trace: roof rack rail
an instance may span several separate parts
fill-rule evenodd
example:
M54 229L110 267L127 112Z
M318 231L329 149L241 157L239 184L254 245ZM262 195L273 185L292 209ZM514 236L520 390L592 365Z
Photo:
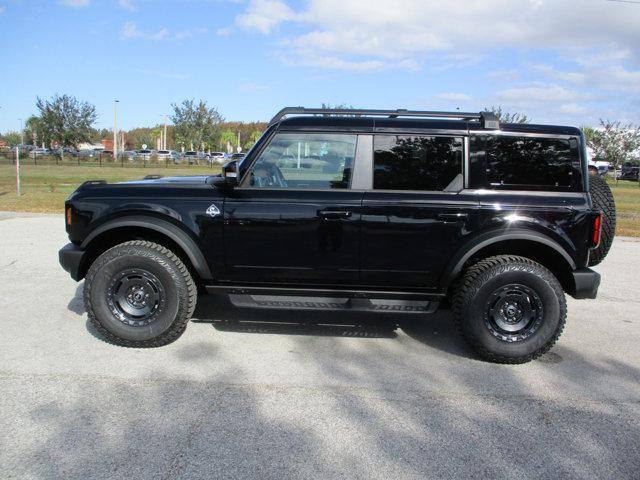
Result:
M107 184L107 181L102 179L98 180L88 180L82 183L78 188L82 188L87 186L98 185L102 185Z
M406 117L439 118L450 118L468 120L480 120L483 128L492 129L500 129L499 118L492 112L470 112L422 111L410 110L404 109L388 110L366 109L338 109L316 108L294 107L285 107L278 112L270 121L270 125L277 123L289 115L323 115L327 116L334 115L369 116L385 116L389 118Z

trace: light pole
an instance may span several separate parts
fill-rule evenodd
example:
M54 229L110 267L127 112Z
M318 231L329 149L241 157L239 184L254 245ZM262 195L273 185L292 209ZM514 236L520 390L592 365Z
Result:
M163 150L166 150L167 148L167 114L163 114L164 118L164 125L163 144Z
M117 144L117 105L120 101L116 99L114 101L114 118L113 139L113 149L114 161L117 160L117 149L118 151Z

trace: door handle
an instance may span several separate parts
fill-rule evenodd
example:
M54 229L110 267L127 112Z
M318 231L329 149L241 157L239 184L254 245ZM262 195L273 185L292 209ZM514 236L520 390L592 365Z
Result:
M347 218L352 215L352 211L332 210L319 210L317 213L319 217L327 219L334 219Z
M441 213L437 215L437 218L441 220L450 221L463 221L468 219L469 215L467 213L463 213L457 212L459 213Z

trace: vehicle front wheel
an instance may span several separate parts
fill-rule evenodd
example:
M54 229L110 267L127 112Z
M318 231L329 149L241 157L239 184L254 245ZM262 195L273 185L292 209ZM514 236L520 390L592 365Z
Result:
M130 241L116 246L106 251L93 262L86 276L84 290L84 301L89 320L110 342L131 347L153 347L165 345L173 341L183 333L196 305L197 289L186 266L173 252L158 244L146 241Z
M499 363L524 363L532 360L547 352L555 343L563 330L566 319L566 303L563 290L557 279L548 269L528 258L508 255L502 255L485 259L468 268L454 292L453 309L457 326L471 347L484 359Z

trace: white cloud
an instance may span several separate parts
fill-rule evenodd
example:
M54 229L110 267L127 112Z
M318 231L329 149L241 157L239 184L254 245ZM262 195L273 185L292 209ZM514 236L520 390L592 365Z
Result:
M118 0L118 4L119 8L132 12L134 12L138 11L138 7L134 4L133 0Z
M472 99L472 97L466 94L462 93L448 92L450 93L441 93L435 96L437 98L441 100L446 100L454 102L461 102L468 101Z
M574 0L470 0L463 2L442 2L418 0L308 0L302 7L294 8L283 0L251 0L245 11L235 19L240 27L268 35L284 24L291 23L296 27L284 36L286 54L303 64L311 63L308 56L311 52L317 65L319 57L326 56L325 64L344 65L350 68L354 64L363 65L411 60L417 63L427 57L462 52L471 60L476 56L494 48L546 48L558 51L573 50L577 53L604 48L613 51L628 50L628 55L640 61L640 7L598 0L581 0L578 17ZM577 81L577 76L567 81Z
M143 33L139 30L134 22L129 21L125 23L121 31L121 36L124 38L138 38L143 36Z
M293 11L287 4L280 0L251 0L250 4L246 12L240 15L236 19L237 23L243 27L250 29L254 29L265 34L270 32L280 23L294 19L295 15Z
M230 35L233 31L233 28L231 27L223 27L219 28L215 31L216 35L222 37L226 37Z
M66 6L77 8L84 7L88 6L90 4L90 0L61 0L61 3Z
M499 103L506 103L510 105L529 105L533 103L548 103L557 104L572 103L593 99L592 95L575 90L571 90L556 84L534 84L530 85L508 88L498 92L495 96Z
M121 37L125 39L135 39L137 38L155 41L166 40L176 40L178 41L188 39L193 37L197 34L207 33L207 28L195 28L171 33L168 28L163 27L154 33L147 33L140 30L134 22L128 21L123 26L121 30Z
M530 66L534 70L541 73L550 78L567 82L571 83L580 84L584 83L588 78L586 74L582 72L578 72L574 71L570 72L565 71L561 71L550 65L544 64L534 64Z

